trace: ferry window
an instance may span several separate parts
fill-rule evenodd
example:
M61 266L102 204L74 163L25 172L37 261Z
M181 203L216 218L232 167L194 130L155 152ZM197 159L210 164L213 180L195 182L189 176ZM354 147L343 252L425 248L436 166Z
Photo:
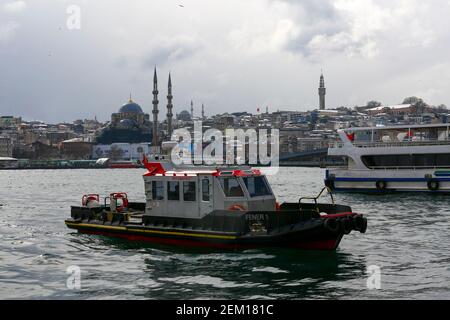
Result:
M168 200L170 200L175 201L180 200L180 192L179 182L177 181L170 181L167 183L168 195Z
M164 200L164 186L162 181L153 181L152 184L152 199L155 200Z
M243 179L247 189L251 197L263 196L270 195L272 194L267 185L264 177L245 177Z
M224 192L227 197L243 197L244 195L243 191L237 179L235 178L220 178L219 180L222 188Z
M202 182L202 201L210 201L210 194L209 179L203 179Z
M185 181L183 183L183 197L184 201L196 201L196 193L195 182Z
M407 169L408 168L427 168L442 167L446 167L450 166L450 154L414 154L410 155L392 155L369 156L363 156L362 159L363 163L369 168L388 168L390 167Z
M436 154L436 161L437 166L448 167L450 166L450 154Z

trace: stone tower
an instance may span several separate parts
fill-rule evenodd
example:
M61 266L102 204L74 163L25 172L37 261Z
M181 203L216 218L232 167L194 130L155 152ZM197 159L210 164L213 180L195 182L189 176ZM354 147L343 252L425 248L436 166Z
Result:
M192 122L194 118L194 109L193 102L191 99L191 118Z
M201 114L202 120L205 120L205 114L204 105L202 102L202 109Z
M167 124L169 140L171 139L173 129L172 128L172 121L173 115L172 108L173 110L172 98L173 100L172 89L171 76L169 72L168 86L168 90L167 101L168 99L167 108Z
M319 100L320 110L325 110L326 108L325 103L325 99L326 91L324 79L323 73L322 71L320 78L320 83L318 91L319 91Z
M156 66L154 71L153 86L153 102L152 100L153 106L153 111L152 109L153 117L153 135L152 144L154 151L155 151L158 146L159 142L158 135L158 112L159 114L158 105L159 101L158 100L158 96L157 79Z

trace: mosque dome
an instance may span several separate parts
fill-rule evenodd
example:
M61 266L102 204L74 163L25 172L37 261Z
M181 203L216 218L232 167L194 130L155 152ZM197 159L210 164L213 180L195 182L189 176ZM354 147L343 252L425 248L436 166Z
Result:
M130 99L130 100L119 109L119 113L135 113L142 114L143 112L140 106L136 103Z
M191 121L192 119L191 120L191 115L188 111L184 110L182 111L178 114L178 119L184 121Z

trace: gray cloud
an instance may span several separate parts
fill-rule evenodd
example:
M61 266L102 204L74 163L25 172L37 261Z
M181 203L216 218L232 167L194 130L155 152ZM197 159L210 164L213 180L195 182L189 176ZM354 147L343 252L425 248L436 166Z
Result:
M191 98L198 106L204 101L208 113L229 112L245 109L254 112L259 107L269 106L271 110L283 109L304 110L318 105L317 87L320 69L324 67L328 107L361 104L373 99L388 103L397 103L407 96L420 95L429 103L450 105L450 63L448 59L450 52L450 6L447 0L430 0L425 3L419 0L319 0L230 0L219 5L214 1L192 0L182 9L175 0L98 0L94 1L72 0L52 0L26 1L25 10L3 10L2 5L15 0L0 0L0 42L0 114L11 114L30 119L57 121L96 116L106 121L126 100L130 91L146 112L151 110L151 87L152 69L156 64L162 79L167 79L168 71L172 71L176 113L188 107ZM82 28L78 31L65 30L68 4L79 4L82 10ZM166 103L160 98L162 108Z
M148 68L152 68L156 65L161 66L168 64L172 64L191 57L202 48L198 41L196 41L190 38L186 38L180 37L181 38L173 39L166 43L159 44L153 48L146 54L142 60L143 67Z

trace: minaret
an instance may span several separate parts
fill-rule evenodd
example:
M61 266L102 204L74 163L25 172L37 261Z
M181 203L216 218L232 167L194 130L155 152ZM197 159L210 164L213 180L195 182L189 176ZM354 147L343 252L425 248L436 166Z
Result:
M153 102L152 100L153 106L153 112L152 110L153 116L153 137L152 141L153 151L156 152L156 148L158 145L158 140L159 142L158 135L158 112L159 114L158 107L158 102L159 104L158 98L157 79L156 66L154 71L153 86Z
M194 109L193 102L191 99L191 120L193 120L194 116Z
M319 98L320 110L325 110L325 99L326 91L324 79L323 73L322 71L320 78L320 85L318 90L319 92Z
M201 112L202 120L206 119L205 118L204 105L202 102L202 110Z
M172 100L173 96L172 93L172 89L171 76L169 72L168 86L168 90L167 101L168 99L167 108L167 127L169 139L171 139L172 133L172 121L173 115L172 111L173 107Z

